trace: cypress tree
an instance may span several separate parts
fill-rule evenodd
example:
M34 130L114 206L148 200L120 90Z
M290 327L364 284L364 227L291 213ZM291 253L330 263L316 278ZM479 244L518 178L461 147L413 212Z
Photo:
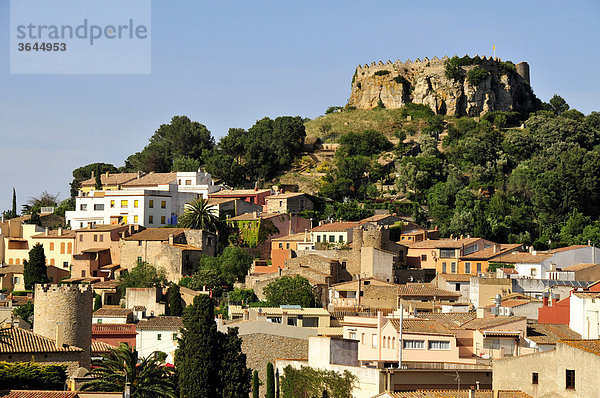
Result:
M169 288L167 293L168 297L167 315L174 316L182 316L183 314L182 298L180 293L180 289L178 285L172 284Z
M205 295L200 295L194 298L193 305L189 306L184 313L183 320L183 327L181 331L181 338L175 354L175 365L178 370L178 381L181 397L186 398L199 398L218 397L221 389L220 377L215 377L221 366L221 352L220 348L221 338L214 320L214 307L210 298Z
M253 371L252 382L252 393L253 398L259 398L259 382L258 371L256 370Z
M11 217L17 217L17 209L16 192L14 186L13 188L12 207L12 213Z
M96 167L95 174L95 190L102 190L101 176L100 169L99 167Z
M25 260L24 263L24 281L26 289L32 289L36 283L37 284L48 283L49 281L47 276L46 259L43 246L38 243L29 251L29 261Z
M272 362L268 362L267 365L267 373L266 377L267 379L266 394L265 398L275 398L275 389L274 368Z
M229 328L227 334L222 334L222 345L221 350L222 354L220 374L222 389L222 398L247 398L250 391L251 383L251 372L246 365L246 356L242 351L241 344L242 342L238 335L238 328Z
M102 307L102 299L100 295L98 294L95 295L94 304L94 308L93 306L94 312Z

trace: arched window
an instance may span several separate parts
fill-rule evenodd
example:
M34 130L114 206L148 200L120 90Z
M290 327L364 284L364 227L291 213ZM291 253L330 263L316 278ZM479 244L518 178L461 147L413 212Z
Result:
M65 243L63 242L61 242L60 249L60 254L65 254Z
M11 258L9 258L8 263L10 265L14 264L13 263L13 259Z
M72 254L72 242L69 242L67 246L67 254Z
M52 251L54 250L54 242L50 242L49 246L49 250Z
M16 265L20 265L20 260L18 257L16 260Z

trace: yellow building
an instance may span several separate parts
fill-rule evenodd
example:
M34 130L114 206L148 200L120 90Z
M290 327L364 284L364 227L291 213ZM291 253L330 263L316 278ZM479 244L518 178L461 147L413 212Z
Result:
M75 231L67 230L60 228L56 230L51 230L45 229L43 233L31 236L31 246L32 246L38 243L42 244L46 258L46 264L49 266L55 266L60 269L69 270L72 263L73 254L73 250L75 243Z
M414 242L399 242L408 248L407 255L407 263L410 268L432 269L436 269L438 274L445 273L472 273L472 270L465 272L464 266L459 269L459 262L462 257L479 251L494 244L481 238L461 238L459 239L452 239L426 240Z
M138 173L121 173L111 174L107 172L103 174L102 173L101 178L102 190L106 191L115 190L121 190L122 185L139 177ZM83 196L87 196L91 190L95 190L96 179L93 171L90 179L81 182L80 190L83 194Z
M29 259L29 252L33 246L32 241L32 236L40 233L44 231L44 229L34 224L15 223L11 225L7 234L3 236L4 258L4 263L10 265L18 265L23 264L23 261Z

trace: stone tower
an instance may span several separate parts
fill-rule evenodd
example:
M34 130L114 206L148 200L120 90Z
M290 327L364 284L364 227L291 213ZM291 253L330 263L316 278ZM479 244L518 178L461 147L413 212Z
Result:
M92 314L93 289L88 285L67 285L37 284L35 288L34 303L34 333L38 334L63 344L80 347L83 351L80 366L89 369L91 360Z
M528 63L523 61L523 62L518 63L516 66L516 70L519 75L529 84L530 84L530 68L528 64Z

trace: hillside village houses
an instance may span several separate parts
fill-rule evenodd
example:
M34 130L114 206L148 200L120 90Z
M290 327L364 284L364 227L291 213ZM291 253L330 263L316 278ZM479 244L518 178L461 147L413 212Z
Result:
M249 366L256 366L263 378L266 361L274 362L281 376L284 367L307 365L329 370L348 371L359 377L353 396L369 398L399 391L454 388L456 374L465 388L508 390L507 378L515 377L506 362L538 374L538 383L548 383L535 368L557 366L553 352L575 346L577 355L600 337L598 298L600 293L600 253L596 247L582 245L538 252L519 244L500 244L476 237L441 238L438 230L425 228L384 211L359 221L335 220L318 224L298 214L314 208L314 197L301 192L284 192L274 189L221 190L206 173L110 173L101 175L103 190L95 190L95 178L82 182L75 211L65 214L70 228L27 224L27 217L0 222L0 283L6 291L7 308L16 308L32 298L10 295L11 291L23 290L23 263L32 247L39 242L44 248L50 280L81 288L49 287L35 293L88 301L93 293L100 296L101 309L74 314L64 309L64 315L83 322L96 351L123 343L134 345L142 357L161 350L172 365L182 323L181 317L164 316L166 287L118 289L118 274L144 261L164 269L171 284L196 271L200 256L218 255L218 234L174 226L186 203L199 197L208 198L211 209L241 236L256 259L244 282L235 287L253 289L259 299L265 299L264 287L283 276L304 276L313 287L318 308L229 306L227 316L215 320L220 330L238 326ZM22 352L38 352L76 369L86 348L73 344L71 351L63 351L54 343L62 338L47 324L43 333L18 331L29 345L7 350L5 360L16 360ZM182 287L182 303L189 304L195 295L211 293L210 289L194 290ZM520 379L515 388L540 396ZM579 389L581 369L574 367L575 390ZM50 301L34 299L36 306ZM254 233L262 239L251 243Z

